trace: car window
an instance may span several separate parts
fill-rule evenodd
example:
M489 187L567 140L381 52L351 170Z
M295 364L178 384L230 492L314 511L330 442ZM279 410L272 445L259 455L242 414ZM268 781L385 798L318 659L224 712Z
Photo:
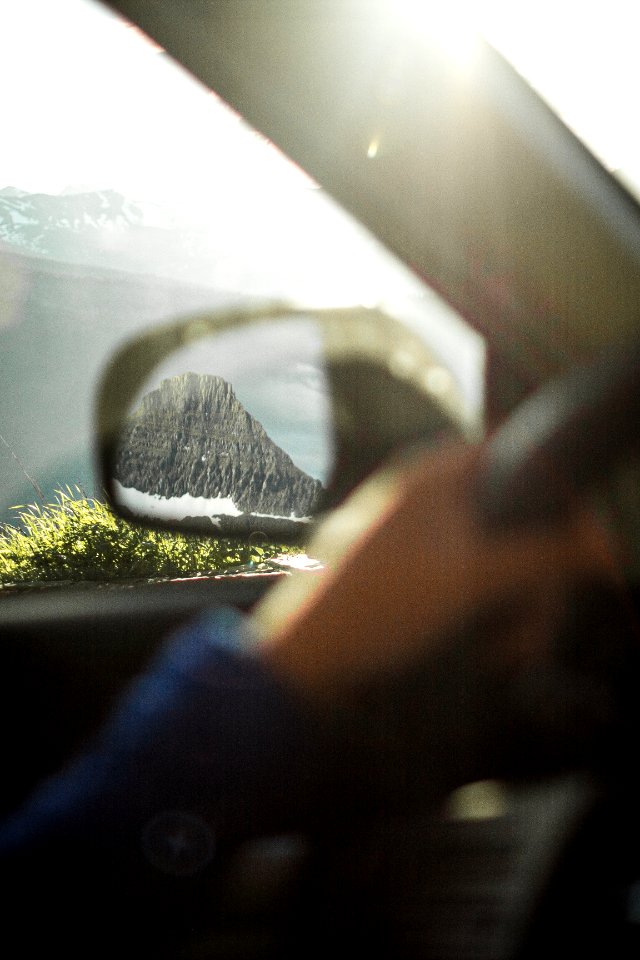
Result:
M100 498L92 463L93 396L102 367L116 346L137 331L187 312L278 298L313 306L361 304L380 305L418 331L458 382L469 418L482 419L484 342L439 297L401 265L306 176L211 92L195 81L137 29L91 0L25 0L20 4L3 4L0 14L4 37L13 37L0 62L5 98L4 127L7 132L0 168L0 523L16 522L16 506L51 499L67 487Z

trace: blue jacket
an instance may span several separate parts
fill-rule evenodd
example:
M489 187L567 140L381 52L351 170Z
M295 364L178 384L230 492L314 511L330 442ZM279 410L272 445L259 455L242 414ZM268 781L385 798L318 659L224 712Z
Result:
M19 929L22 954L61 942L63 949L92 957L126 948L122 940L137 933L141 943L157 957L173 938L180 940L201 911L213 912L213 890L244 842L251 837L293 835L310 821L313 798L324 775L318 747L320 739L312 717L251 654L256 630L249 619L234 611L220 610L203 615L173 636L147 671L133 683L95 743L69 766L44 784L0 831L0 859L3 881L1 930Z

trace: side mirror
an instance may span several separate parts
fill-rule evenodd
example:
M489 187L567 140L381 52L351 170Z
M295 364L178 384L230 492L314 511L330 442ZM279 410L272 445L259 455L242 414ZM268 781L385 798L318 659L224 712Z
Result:
M464 421L462 400L453 378L416 334L380 311L370 309L308 310L278 305L257 310L207 314L186 318L143 334L121 348L109 362L97 397L98 450L104 487L115 511L126 518L176 530L246 538L262 535L280 542L299 543L309 538L309 521L333 506L392 453L411 443L436 444L445 438L469 436L470 428Z

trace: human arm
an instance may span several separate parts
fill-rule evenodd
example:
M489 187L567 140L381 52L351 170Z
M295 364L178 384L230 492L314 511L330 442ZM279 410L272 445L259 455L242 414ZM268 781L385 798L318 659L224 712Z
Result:
M42 785L0 829L0 860L3 882L3 929L19 936L25 952L49 949L51 944L64 944L66 956L113 956L114 951L136 946L157 956L172 955L172 947L188 938L191 930L215 925L223 906L219 890L236 853L249 838L294 830L308 819L310 776L320 776L314 721L298 705L295 698L251 653L257 634L248 618L229 609L206 613L173 636L116 705L110 720L80 756Z
M588 579L618 580L609 538L590 507L578 503L564 519L499 531L485 528L476 509L475 488L484 448L455 445L446 451L421 451L381 470L328 519L309 548L328 562L325 577L284 585L270 594L255 613L263 631L259 654L282 678L321 708L377 676L402 672L437 653L452 634L484 612L507 606L520 609L510 631L488 637L486 655L494 660L497 669L517 669L544 656L553 620L561 610L561 598L577 584Z

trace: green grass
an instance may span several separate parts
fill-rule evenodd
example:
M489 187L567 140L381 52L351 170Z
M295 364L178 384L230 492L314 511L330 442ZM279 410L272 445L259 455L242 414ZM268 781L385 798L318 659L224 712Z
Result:
M114 515L106 504L67 488L67 492L57 491L57 501L43 506L36 504L14 507L17 523L0 525L0 585L63 581L112 581L143 578L166 578L228 571L241 564L264 562L277 553L286 552L286 548L279 545L250 546L236 541L165 533L132 525Z

